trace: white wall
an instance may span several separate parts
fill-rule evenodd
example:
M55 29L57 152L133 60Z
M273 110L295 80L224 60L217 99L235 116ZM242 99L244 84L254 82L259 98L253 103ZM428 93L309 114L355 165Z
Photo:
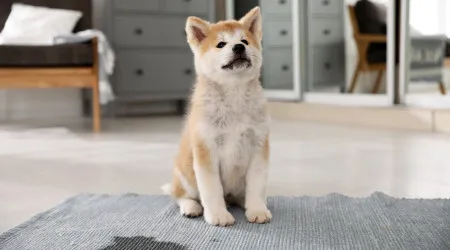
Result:
M81 105L80 90L76 89L18 89L14 90L0 90L0 121L29 120L55 118L55 119L66 118L72 118L81 117ZM106 0L94 0L94 27L101 27L104 7Z
M447 3L448 0L410 0L410 25L412 29L423 35L440 35L445 34L450 37L450 25L448 22L450 19L447 13L449 13L450 9L450 3Z
M358 58L358 54L355 42L353 36L353 31L350 20L347 5L354 5L358 0L345 0L344 13L345 40L346 58L346 85L350 86L351 82L357 63ZM357 86L355 90L356 93L371 93L371 91L375 81L377 73L376 72L372 73L367 72L359 75ZM385 73L379 93L385 93L386 89L386 75ZM371 0L374 2L385 4L388 0Z

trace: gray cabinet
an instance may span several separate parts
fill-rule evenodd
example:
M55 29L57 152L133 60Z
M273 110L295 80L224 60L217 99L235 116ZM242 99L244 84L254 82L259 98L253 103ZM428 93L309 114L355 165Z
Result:
M192 64L192 54L188 51L183 52L167 51L159 51L155 50L142 52L142 51L121 51L118 55L121 59L117 65L117 80L127 84L117 85L117 92L154 92L158 93L165 92L175 92L182 91L184 92L189 90L194 79L194 68Z
M292 12L292 1L297 1L295 0L261 0L260 3L262 10L263 14L268 15L281 15L286 17L290 17Z
M291 89L293 85L293 60L292 53L293 53L291 48L274 48L269 50L265 52L264 65L264 69L262 73L264 83L268 84L273 87L279 89Z
M154 101L185 100L188 96L195 78L194 59L186 41L185 28L185 23L188 16L194 15L209 21L214 21L214 1L206 0L114 0L109 2L109 7L107 12L109 26L107 33L115 50L117 57L115 71L112 81L117 100L116 105L124 105L130 103L148 103Z
M333 14L337 15L341 14L341 10L343 9L343 4L342 0L307 0L309 13L314 14L312 15L318 14L322 14L326 15Z
M263 48L263 55L264 61L262 71L262 84L266 90L293 90L293 37L292 12L292 2L297 0L259 0L263 19L263 40L262 44Z
M324 87L337 87L343 91L345 86L345 47L343 13L344 5L343 0L305 0L307 12L306 19L306 38L305 42L306 50L306 72L307 80L306 91L314 91Z
M294 83L293 46L295 42L299 43L300 52L300 63L299 67L303 91L312 91L316 88L327 87L338 87L343 90L345 83L345 52L343 12L344 6L344 0L235 0L235 5L241 8L236 9L236 13L244 13L256 5L260 5L263 18L263 61L262 82L265 89L270 90L294 90ZM293 13L299 16L297 27L299 35L299 41L294 41ZM298 1L298 9L294 9L293 2Z
M268 35L264 37L264 44L270 47L277 46L282 46L291 47L293 42L292 25L292 19L287 19L276 18L270 19L263 25L265 25L264 29L268 32L263 33Z

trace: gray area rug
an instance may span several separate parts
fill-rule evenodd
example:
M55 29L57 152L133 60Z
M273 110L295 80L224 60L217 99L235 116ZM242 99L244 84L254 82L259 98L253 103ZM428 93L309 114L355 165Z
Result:
M130 194L113 196L83 194L70 199L58 206L31 219L27 222L0 235L0 250L56 250L77 249L113 250L186 249L377 249L450 249L450 200L394 199L379 192L367 198L352 198L335 194L322 197L269 197L269 206L273 214L273 220L270 224L258 225L247 223L242 210L237 208L231 209L238 222L232 227L222 228L207 225L202 218L192 219L182 217L178 212L177 206L167 196L151 196Z

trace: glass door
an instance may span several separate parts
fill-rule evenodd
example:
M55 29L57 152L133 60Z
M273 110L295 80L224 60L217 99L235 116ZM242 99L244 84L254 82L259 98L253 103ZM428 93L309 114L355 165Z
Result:
M400 100L404 105L431 108L450 108L450 99L447 88L449 87L450 75L450 15L450 3L446 0L402 0L401 51L400 80Z
M228 19L240 19L243 15L256 6L260 6L263 19L263 39L262 43L263 55L263 66L261 74L261 80L268 98L274 100L300 100L300 62L299 27L301 23L297 14L299 7L299 1L289 0L227 0L226 5Z
M396 23L395 19L396 15L395 10L396 1L386 0L304 0L303 12L295 12L304 18L302 47L304 46L305 55L304 59L306 79L303 83L303 98L305 102L339 105L372 106L391 106L394 102L395 48L396 40L395 35Z

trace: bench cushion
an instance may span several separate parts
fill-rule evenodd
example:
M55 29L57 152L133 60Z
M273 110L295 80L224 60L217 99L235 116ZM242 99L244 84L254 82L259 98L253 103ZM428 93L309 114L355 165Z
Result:
M74 32L82 31L88 29L92 29L92 4L91 0L19 0L0 0L0 31L2 30L5 23L11 11L11 7L13 3L18 2L29 5L49 7L49 8L66 9L80 11L84 14L83 15L75 27Z
M82 44L65 44L49 46L26 46L4 45L0 45L0 67L67 67L90 66L93 64L93 55L92 44L88 43L84 43Z

